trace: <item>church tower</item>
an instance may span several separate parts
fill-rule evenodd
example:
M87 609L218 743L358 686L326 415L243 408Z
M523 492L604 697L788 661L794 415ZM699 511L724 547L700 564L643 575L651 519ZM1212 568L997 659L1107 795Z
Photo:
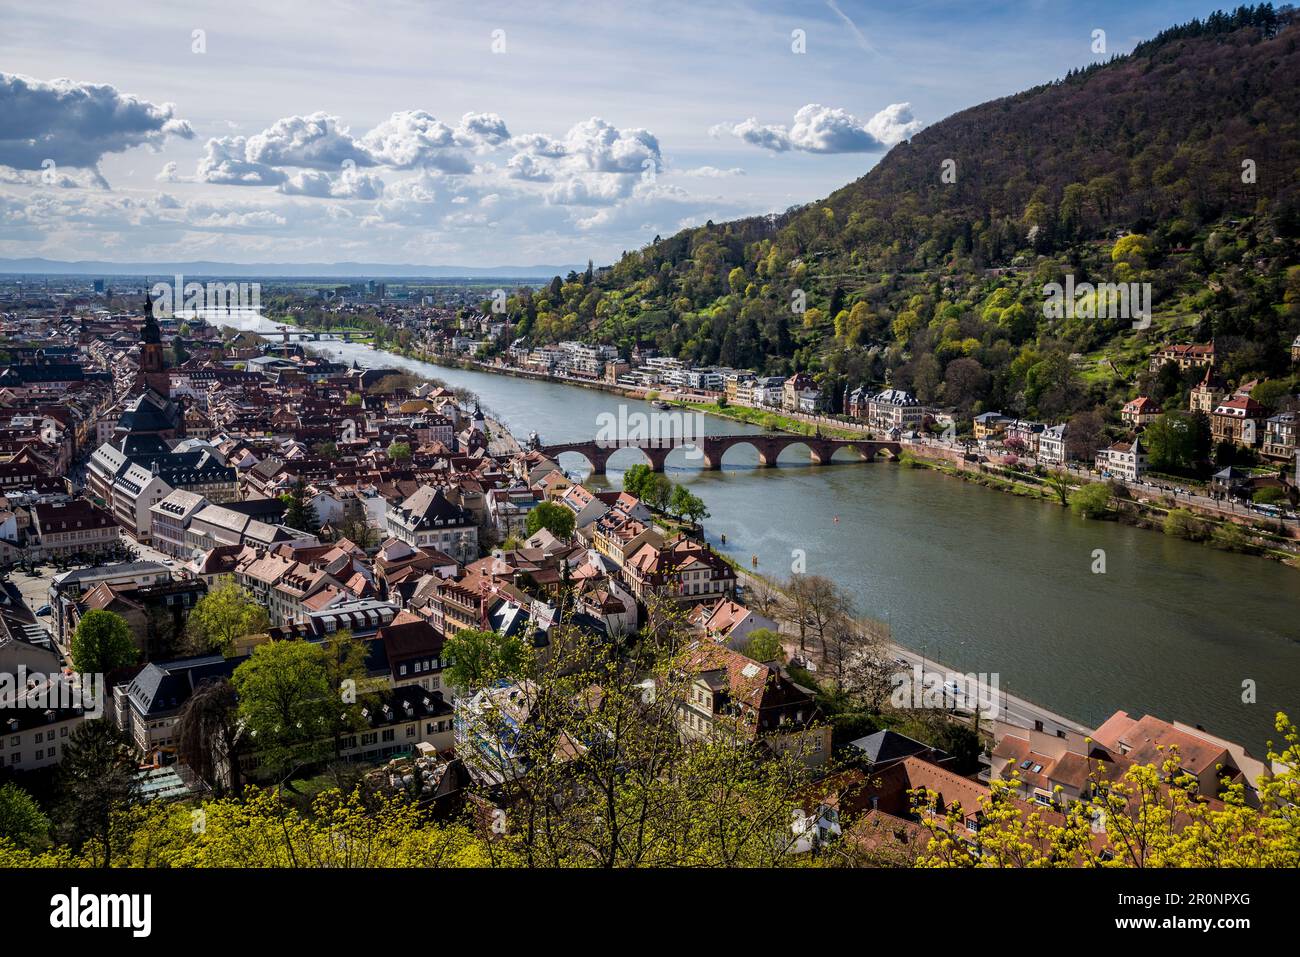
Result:
M141 331L139 354L139 378L162 395L168 397L170 390L170 378L166 372L165 353L160 329L153 313L153 304L147 291L144 306L145 316Z

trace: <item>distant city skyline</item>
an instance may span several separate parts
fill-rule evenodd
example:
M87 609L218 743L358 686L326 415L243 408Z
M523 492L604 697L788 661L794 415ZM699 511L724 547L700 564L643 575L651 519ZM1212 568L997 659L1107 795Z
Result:
M981 12L949 1L883 4L835 0L797 4L733 3L706 11L689 4L571 4L540 11L486 3L453 12L416 3L389 4L383 13L349 4L268 8L242 4L132 5L104 23L102 7L83 1L51 7L27 2L8 11L0 44L0 257L111 261L334 262L483 266L596 261L597 265L685 226L769 212L816 200L867 172L893 144L961 109L1060 77L1071 69L1127 52L1161 29L1217 9L1209 2L999 4ZM1094 30L1105 30L1105 53L1094 52Z

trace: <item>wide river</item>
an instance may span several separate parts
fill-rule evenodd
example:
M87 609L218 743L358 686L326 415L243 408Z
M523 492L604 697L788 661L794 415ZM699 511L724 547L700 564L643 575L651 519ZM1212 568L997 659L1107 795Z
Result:
M1233 554L1111 522L1087 522L1062 509L1015 497L932 472L879 463L812 467L801 448L788 449L776 469L760 469L751 447L729 450L720 472L702 471L679 449L667 461L673 481L686 482L705 502L712 516L705 522L710 542L748 567L756 554L760 573L785 578L797 553L806 555L806 571L832 578L857 596L858 611L889 622L896 641L960 671L999 673L1001 689L1094 727L1118 709L1196 724L1240 742L1262 758L1278 709L1300 722L1300 571L1267 560ZM364 366L395 366L478 393L486 410L522 438L535 429L545 443L594 439L608 414L654 411L648 404L580 387L436 366L353 344L326 341L318 349L333 357ZM622 450L610 460L607 483L618 485L622 469L643 460L636 450ZM708 434L759 432L753 427L709 416ZM222 322L261 333L277 327L259 316ZM1093 573L1096 549L1104 550L1105 574ZM563 457L570 471L586 468L581 457ZM1255 687L1254 703L1242 699L1247 681Z

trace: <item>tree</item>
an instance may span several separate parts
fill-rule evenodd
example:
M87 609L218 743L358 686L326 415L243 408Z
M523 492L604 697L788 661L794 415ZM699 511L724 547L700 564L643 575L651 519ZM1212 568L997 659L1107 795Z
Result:
M323 441L313 444L313 452L318 456L325 459L333 459L337 454L337 443L330 441Z
M247 729L250 745L257 752L262 768L275 776L326 759L334 750L333 732L339 713L345 706L340 689L333 686L327 650L321 644L305 641L272 641L255 647L251 656L235 670L232 681L238 697L238 717Z
M1086 483L1069 494L1069 506L1074 513L1084 518L1101 518L1109 514L1111 506L1111 491L1108 485L1101 483Z
M623 473L623 490L639 498L645 499L647 490L655 474L650 465L642 463L631 466Z
M1163 522L1163 530L1166 535L1182 538L1193 541L1203 541L1207 536L1207 531L1205 523L1198 519L1195 513L1187 509L1181 508L1174 508L1168 512Z
M242 775L239 761L246 743L245 727L239 722L237 696L233 685L226 677L203 682L190 696L179 716L176 736L179 758L202 780L219 793L227 789L237 797L242 791ZM223 782L220 771L224 767L230 777Z
M1191 471L1196 463L1197 429L1192 417L1184 413L1166 412L1148 425L1142 434L1142 441L1148 451L1150 467L1156 471L1169 472Z
M779 589L774 586L766 579L756 575L750 578L745 590L745 604L765 617L776 618L781 614L784 604L784 597Z
M669 505L669 510L680 518L686 518L694 525L698 525L709 513L702 500L683 485L677 485L673 490Z
M406 442L400 442L394 441L388 446L387 451L388 457L396 463L401 464L409 461L412 456L412 450L410 444Z
M1062 506L1069 506L1069 495L1072 487L1070 475L1064 469L1054 469L1048 473L1045 479L1045 483L1048 487L1058 498Z
M335 526L336 539L346 539L363 549L369 549L378 543L378 531L370 522L364 506L355 496L350 496L344 501L342 514Z
M800 632L800 651L806 650L806 639L810 632L824 646L830 624L851 614L851 600L834 582L823 576L798 573L791 576L786 589L791 598L795 620Z
M87 612L83 615L73 636L71 650L74 669L81 674L105 674L134 663L139 655L139 650L132 638L127 621L119 615L106 610L95 609Z
M264 632L271 626L265 609L257 602L252 594L232 580L226 580L216 586L197 602L191 611L187 623L187 633L198 649L216 650L228 656L233 652L236 639Z
M358 393L348 393L345 399L345 405L352 407L361 406L363 401L362 396Z
M1265 765L1273 769L1257 780L1258 806L1246 803L1243 782L1224 779L1220 801L1202 801L1199 781L1183 768L1177 746L1167 750L1158 764L1133 764L1117 778L1104 772L1100 763L1091 771L1084 797L1064 811L1047 812L1022 800L1020 774L990 782L990 792L974 807L937 808L935 793L922 789L912 794L919 817L936 821L929 844L918 863L926 867L1094 867L1161 868L1210 867L1300 867L1300 829L1296 828L1295 807L1300 795L1300 732L1279 712L1275 725L1287 744L1279 754L1270 746ZM971 816L978 816L981 823L973 835L963 825Z
M300 475L296 481L291 492L279 496L286 507L284 524L299 531L314 532L320 531L321 523L314 507L308 497L305 483Z
M657 511L662 512L666 511L671 501L673 486L670 480L662 473L652 473L646 484L644 493L641 497L646 504Z
M742 653L755 660L761 662L778 661L783 661L785 657L782 641L779 633L767 628L758 628L749 633Z
M536 534L540 529L545 528L562 541L567 541L573 534L575 523L575 514L565 507L554 502L542 501L528 511L526 527L528 537Z
M1102 441L1104 424L1104 419L1100 413L1094 410L1077 413L1069 419L1065 435L1065 443L1068 458L1073 461L1091 462Z
M0 839L8 840L19 846L32 848L45 846L49 838L50 821L30 794L16 785L10 783L0 786Z
M114 815L137 800L139 783L135 759L129 739L110 721L102 718L85 721L72 731L64 748L58 778L59 803L56 810L56 819L62 837L78 851L93 843L92 855L97 865L106 868L112 866L114 847L111 834Z
M446 679L454 687L462 689L476 689L496 681L520 676L526 655L522 641L517 636L505 637L494 631L473 629L461 629L447 639L444 649L445 656L450 662L446 670Z

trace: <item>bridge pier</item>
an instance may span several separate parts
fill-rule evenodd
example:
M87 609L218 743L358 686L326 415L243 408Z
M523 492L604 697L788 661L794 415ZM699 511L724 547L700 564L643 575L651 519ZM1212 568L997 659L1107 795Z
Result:
M658 473L664 472L665 468L666 459L672 450L671 448L650 447L640 449L649 460L653 472Z

